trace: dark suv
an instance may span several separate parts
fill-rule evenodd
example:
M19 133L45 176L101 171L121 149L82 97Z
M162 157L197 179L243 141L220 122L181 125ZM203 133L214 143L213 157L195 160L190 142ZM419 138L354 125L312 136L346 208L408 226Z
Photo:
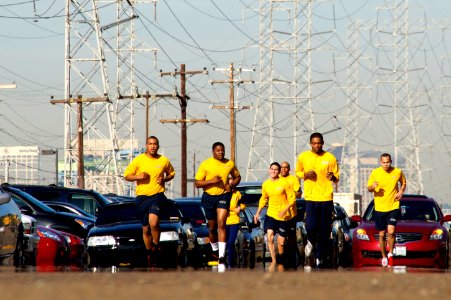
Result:
M41 201L54 201L70 203L93 215L98 215L101 208L116 201L107 198L101 194L93 190L88 190L76 188L69 188L52 185L43 185L7 184L12 187L19 189L33 196Z

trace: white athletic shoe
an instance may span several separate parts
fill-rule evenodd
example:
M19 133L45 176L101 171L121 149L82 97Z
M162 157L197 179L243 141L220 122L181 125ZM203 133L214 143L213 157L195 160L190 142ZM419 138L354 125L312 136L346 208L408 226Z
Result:
M305 247L304 252L306 257L310 257L311 253L312 253L313 247L311 243L310 242L309 240L307 244Z
M388 265L388 260L385 256L383 259L382 257L381 263L382 267L387 267Z

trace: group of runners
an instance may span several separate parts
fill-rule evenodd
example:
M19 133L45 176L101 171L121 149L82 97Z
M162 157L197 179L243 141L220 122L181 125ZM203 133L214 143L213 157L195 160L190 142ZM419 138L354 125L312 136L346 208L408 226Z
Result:
M310 135L311 150L300 153L296 162L295 175L290 174L290 166L288 162L272 162L269 168L269 177L262 185L262 193L254 221L258 222L262 209L267 206L264 228L271 257L270 271L283 270L284 266L287 242L292 241L295 227L296 199L304 195L306 205L305 216L305 225L308 240L311 244L316 258L315 267L320 268L325 267L325 260L328 253L328 242L332 226L334 184L338 183L340 176L337 160L333 154L323 149L324 141L322 134L317 132ZM208 222L209 236L212 253L218 265L218 271L223 272L227 266L233 267L234 243L239 227L239 211L246 207L240 202L241 194L235 189L241 180L241 175L234 162L225 157L225 145L216 141L212 146L212 155L201 163L195 175L195 187L204 189L201 200ZM158 261L160 229L159 224L159 209L161 201L166 201L165 193L165 183L173 179L175 175L174 169L168 158L158 153L159 141L157 137L149 136L146 142L146 151L134 158L124 172L124 179L136 183L136 204L141 215L144 244L147 250L149 266L157 265ZM379 232L382 257L381 266L393 266L394 231L399 215L399 202L406 188L406 181L402 171L391 166L391 156L385 152L380 158L381 166L373 171L368 181L368 190L374 193L376 213L376 226ZM384 238L387 232L388 239L388 249ZM299 181L303 179L303 192ZM227 249L228 258L224 257ZM274 243L275 238L278 252Z

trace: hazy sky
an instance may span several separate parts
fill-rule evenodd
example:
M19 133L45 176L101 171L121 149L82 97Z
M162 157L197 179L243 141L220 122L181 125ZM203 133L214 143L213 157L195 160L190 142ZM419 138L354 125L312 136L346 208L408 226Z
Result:
M188 104L188 118L208 118L209 124L188 125L189 155L196 151L196 162L211 155L211 144L218 140L228 145L229 137L229 121L227 111L212 109L210 105L225 105L228 101L228 86L220 84L210 85L209 80L227 79L223 72L210 70L213 63L219 68L227 68L231 62L244 68L258 67L255 72L242 72L242 78L259 81L259 68L258 44L259 28L258 1L234 0L229 1L185 0L160 0L155 8L153 4L135 4L137 38L150 48L159 48L157 55L140 54L137 60L143 85L139 87L141 91L169 92L179 85L179 78L158 77L158 70L170 71L184 63L189 70L209 69L209 75L196 75L188 78L187 92L191 98ZM359 20L360 28L359 44L361 72L360 116L358 137L360 150L375 150L393 153L393 104L386 83L377 82L390 62L390 52L380 45L386 42L383 34L384 22L392 22L392 10L384 8L384 1L343 0L339 1L313 1L312 23L314 30L312 63L313 81L323 82L315 85L313 111L318 132L332 132L325 136L326 148L333 143L343 143L346 111L347 49L348 25ZM50 96L60 99L64 98L64 8L66 1L41 0L29 1L2 0L0 7L0 84L17 83L17 88L13 90L0 89L0 146L35 145L63 148L64 136L64 108L60 105L50 105ZM450 69L451 42L449 13L451 4L449 0L409 1L409 33L409 85L417 106L415 120L418 125L420 139L419 144L424 172L425 192L443 201L451 201L450 183L451 121L451 102L447 86L451 86ZM158 119L179 117L178 103L171 98L153 103L151 110L151 133L161 137L161 150L178 165L180 144L179 127L173 124L161 124ZM276 105L276 141L275 160L291 160L293 135L306 142L310 133L293 131L291 123L292 107L282 102ZM244 174L247 164L255 109L238 111L237 121L238 164ZM259 85L249 83L235 89L237 102L242 105L255 105ZM144 144L143 103L136 107L136 131L140 145ZM101 13L101 26L108 24L114 19L110 3L98 1ZM289 58L278 61L278 71L282 73L291 67ZM108 62L111 68L115 62Z

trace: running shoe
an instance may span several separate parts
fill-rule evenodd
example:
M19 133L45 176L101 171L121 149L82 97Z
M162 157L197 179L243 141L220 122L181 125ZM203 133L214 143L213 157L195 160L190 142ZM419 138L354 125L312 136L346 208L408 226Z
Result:
M393 267L394 265L393 255L392 253L388 253L387 258L388 256L388 267Z
M223 257L219 257L218 262L218 272L224 272L226 268L225 263L225 258Z
M383 257L381 263L382 267L387 267L388 265L388 260L385 256L384 259Z

